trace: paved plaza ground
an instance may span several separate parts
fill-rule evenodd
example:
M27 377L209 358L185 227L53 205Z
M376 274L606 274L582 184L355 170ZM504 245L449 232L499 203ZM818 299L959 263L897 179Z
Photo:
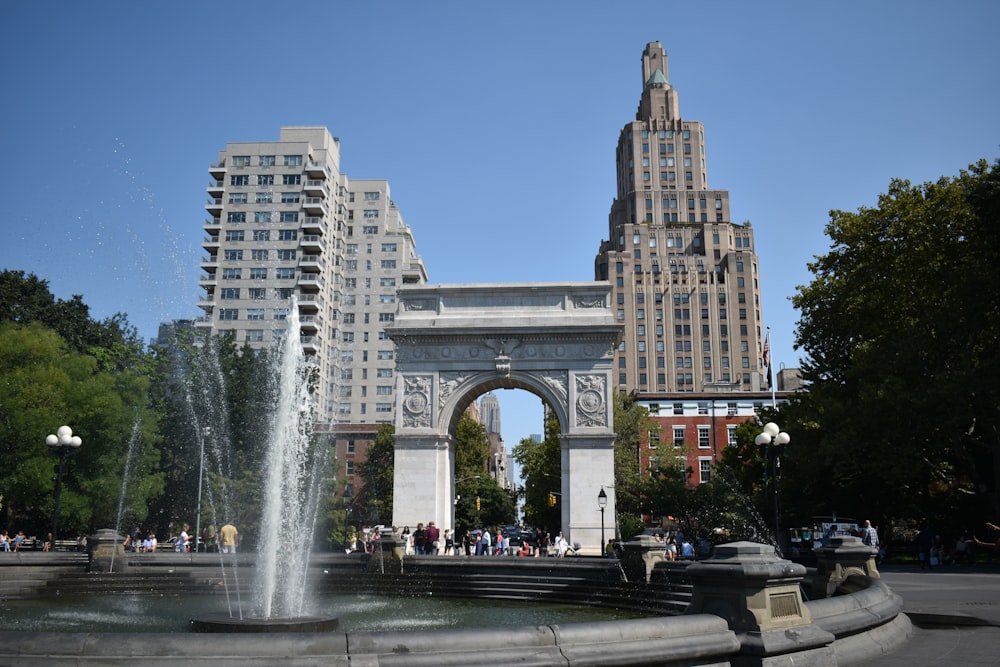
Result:
M903 609L915 626L913 638L903 647L890 655L873 658L869 664L879 667L958 666L1000 665L1000 565L944 565L931 571L921 571L917 566L886 566L879 571L889 587L904 599Z

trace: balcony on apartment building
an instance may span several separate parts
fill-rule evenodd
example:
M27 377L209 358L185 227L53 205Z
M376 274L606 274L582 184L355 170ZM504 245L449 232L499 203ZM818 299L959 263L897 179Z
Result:
M317 293L301 293L297 295L297 301L299 309L301 313L317 313L324 303L323 297Z
M325 244L322 235L308 234L302 236L300 240L300 245L305 252L312 254L318 254L324 252Z
M309 179L304 183L303 191L307 197L320 197L325 198L328 194L328 190L325 180Z
M302 332L312 335L318 332L322 327L322 319L319 315L311 314L300 315L300 328Z
M317 215L326 216L328 209L325 198L321 197L305 197L303 203L303 207L306 212L311 215Z
M329 167L324 163L309 160L307 164L305 170L309 178L318 179L324 179L328 178L330 174Z
M301 227L304 233L309 234L323 234L325 230L324 218L319 216L304 217Z
M209 198L206 204L206 210L215 217L221 216L223 201L221 197Z
M209 165L209 174L214 178L218 180L224 179L226 172L225 161Z
M220 240L218 235L209 236L203 237L202 247L209 252L213 252L217 253L220 246Z
M301 343L303 348L303 352L307 354L317 354L322 346L322 336L318 335L304 335L300 337Z

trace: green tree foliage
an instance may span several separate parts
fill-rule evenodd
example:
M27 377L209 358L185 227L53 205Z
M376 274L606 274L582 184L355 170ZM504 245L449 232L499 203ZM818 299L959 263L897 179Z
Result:
M63 424L69 424L85 443L73 458L67 459L63 481L59 522L61 535L70 535L115 525L127 460L132 464L125 509L144 520L147 504L162 491L162 478L157 469L158 454L154 446L157 420L146 404L147 379L133 370L102 370L96 358L72 348L54 331L37 322L24 324L7 321L0 323L0 406L0 492L3 497L3 528L44 536L50 526L54 503L54 475L57 459L45 446L45 437Z
M645 470L640 470L640 449L644 440L648 442L649 432L659 431L659 426L649 417L648 410L627 394L619 392L614 395L613 411L615 432L614 457L614 484L619 526L624 538L631 537L630 533L644 525L640 517L653 511L646 496L649 490L644 482L647 478ZM668 455L656 455L663 464L670 465L675 455L671 451Z
M350 520L352 525L368 524L373 525L391 525L393 510L394 460L394 426L390 424L379 425L373 444L368 448L366 460L357 464L357 473L362 483L361 489L351 491L356 494L352 503Z
M559 438L559 421L553 416L545 423L545 438L540 442L527 438L522 439L513 449L512 454L520 469L520 476L524 483L524 506L525 522L527 526L548 528L550 532L558 532L561 526L561 499L558 495L556 506L549 506L548 501L549 493L561 493L561 450Z
M1000 353L1000 291L993 286L1000 262L1000 164L981 161L955 177L915 186L907 181L893 180L874 208L862 208L856 213L833 211L826 232L831 240L831 250L808 265L815 279L799 289L792 302L801 312L795 343L808 354L802 369L810 390L794 408L798 421L786 459L785 477L793 477L822 508L857 517L947 517L962 513L969 524L986 515L998 516L997 482L1000 477Z

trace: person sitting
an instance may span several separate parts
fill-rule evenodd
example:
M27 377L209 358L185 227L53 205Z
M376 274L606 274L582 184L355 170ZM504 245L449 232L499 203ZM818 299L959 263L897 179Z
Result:
M521 549L516 554L521 557L526 557L531 556L531 548L529 543L526 539L522 543Z

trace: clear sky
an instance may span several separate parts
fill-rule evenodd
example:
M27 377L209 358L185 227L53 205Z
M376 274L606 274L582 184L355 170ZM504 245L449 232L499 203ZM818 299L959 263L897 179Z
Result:
M993 0L714 1L298 2L6 2L0 30L2 112L0 180L4 187L0 268L26 270L48 280L58 298L81 294L96 318L123 311L148 339L161 321L196 316L208 168L228 142L277 140L280 126L322 125L341 139L341 168L351 179L389 179L393 199L412 228L432 283L593 280L594 255L608 234L607 217L615 191L615 147L620 127L634 118L641 91L641 54L646 42L660 41L669 53L669 80L679 93L682 117L705 123L709 186L730 191L733 220L753 223L760 262L763 318L772 331L772 357L777 365L798 366L793 340L797 316L788 299L812 278L805 264L830 248L824 232L829 210L873 206L894 176L920 182L956 173L978 159L1000 156L1000 3ZM541 430L539 400L522 391L498 393L507 446Z

